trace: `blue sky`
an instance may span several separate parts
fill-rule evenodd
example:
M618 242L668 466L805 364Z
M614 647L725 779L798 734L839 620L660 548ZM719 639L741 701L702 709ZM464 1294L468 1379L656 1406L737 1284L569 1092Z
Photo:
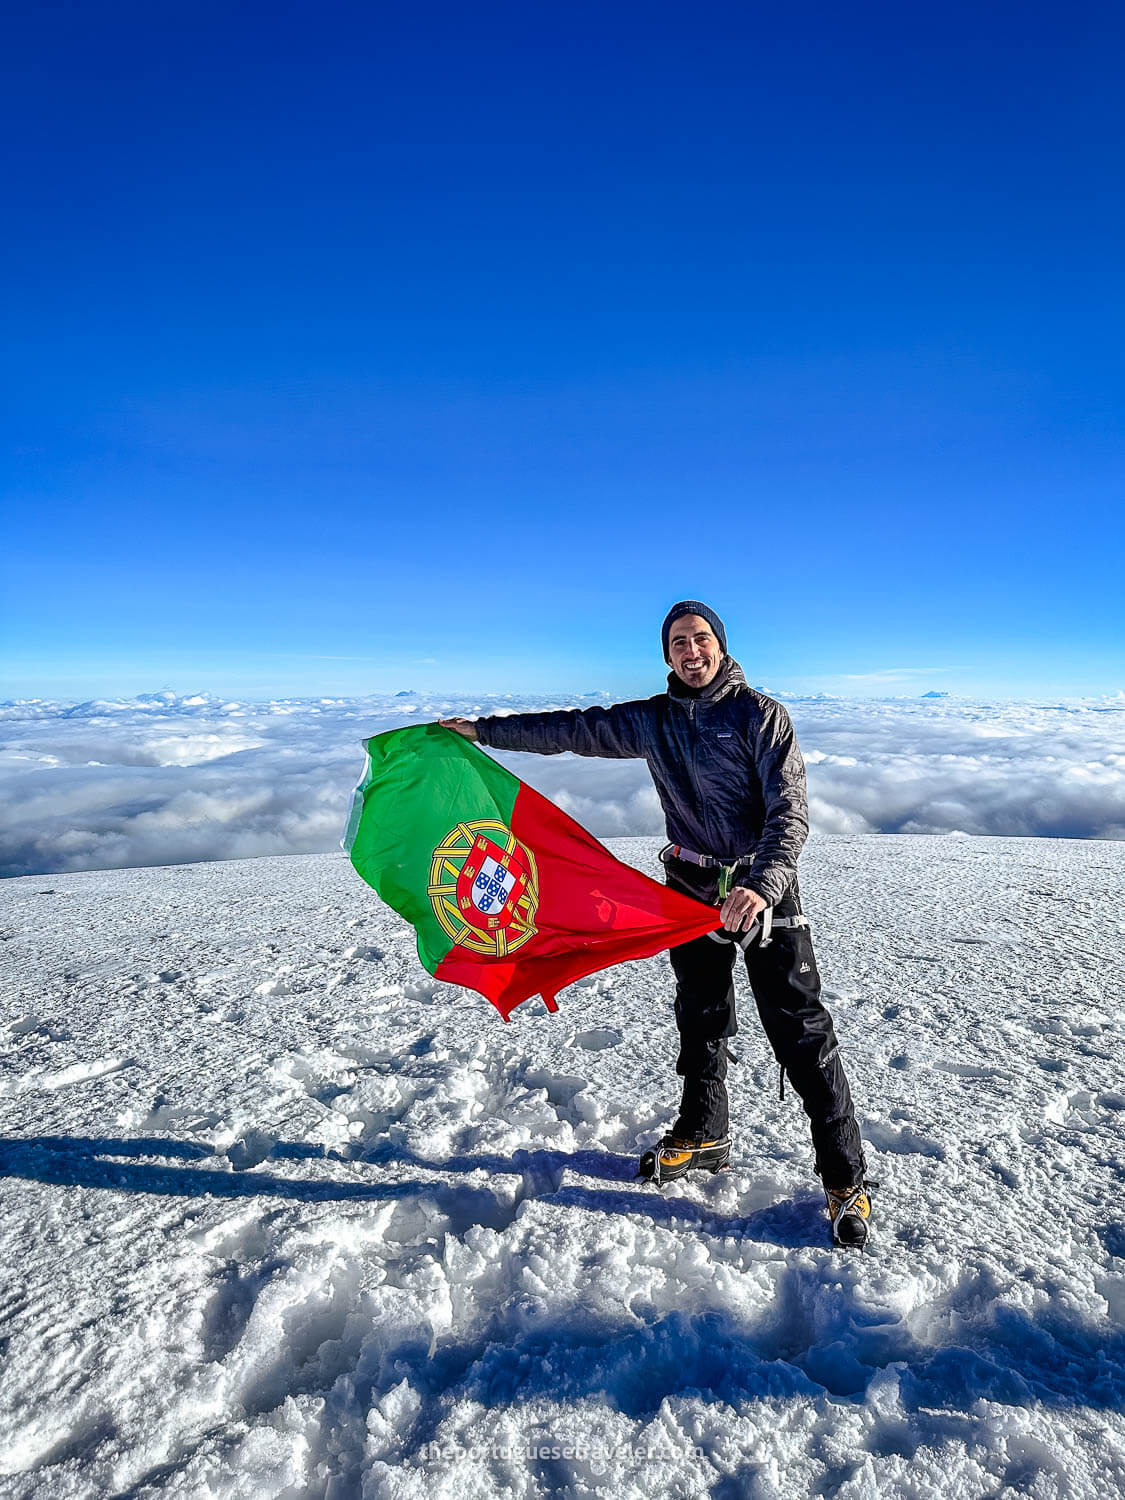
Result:
M657 627L668 603L689 594L714 603L752 680L774 687L853 693L1102 693L1125 689L1123 595L1123 44L1121 11L1109 6L781 7L124 4L7 7L0 79L8 157L1 242L8 378L2 430L4 695L79 696L171 688L252 695L417 689L653 691L661 679Z

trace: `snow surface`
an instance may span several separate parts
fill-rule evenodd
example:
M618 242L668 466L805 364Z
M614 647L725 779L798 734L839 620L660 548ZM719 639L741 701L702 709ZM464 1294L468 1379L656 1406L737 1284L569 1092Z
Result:
M812 840L802 861L804 891L879 1190L874 1241L866 1255L831 1251L798 1101L777 1101L777 1077L749 1003L730 1081L737 1146L733 1171L656 1190L631 1181L636 1155L670 1123L677 1096L667 958L626 965L564 991L557 1017L530 1000L506 1027L479 996L433 982L417 964L410 932L335 854L16 879L0 884L6 974L2 1054L0 1446L4 1496L433 1497L563 1495L765 1497L1108 1497L1125 1489L1125 1081L1121 1076L1122 844L843 835ZM652 870L656 840L621 840L615 851Z

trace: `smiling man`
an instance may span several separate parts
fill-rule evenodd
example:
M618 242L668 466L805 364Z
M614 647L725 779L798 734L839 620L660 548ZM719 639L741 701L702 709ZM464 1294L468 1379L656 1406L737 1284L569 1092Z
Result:
M671 668L666 691L650 699L578 710L441 721L445 726L495 749L646 759L663 807L670 844L662 852L668 885L701 901L720 905L724 929L671 949L680 1050L675 1068L683 1079L680 1111L671 1129L641 1160L641 1174L661 1184L697 1167L716 1171L730 1159L726 1040L737 1033L733 964L741 948L759 1016L782 1071L804 1103L836 1243L861 1247L866 1240L870 1208L861 1141L831 1016L823 1004L809 927L801 908L796 865L808 831L805 767L784 706L749 687L739 665L728 653L724 623L712 609L698 600L682 600L669 610L660 632L664 658Z

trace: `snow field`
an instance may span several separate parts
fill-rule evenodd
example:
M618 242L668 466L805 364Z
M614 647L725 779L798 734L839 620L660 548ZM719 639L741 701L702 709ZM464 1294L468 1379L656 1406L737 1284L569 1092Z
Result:
M742 977L742 1029L730 1078L736 1145L733 1171L653 1190L631 1180L637 1155L669 1124L677 1098L670 972L663 956L597 975L563 993L557 1017L529 1000L506 1027L480 997L435 982L418 966L410 931L333 855L18 879L0 884L0 926L8 976L0 1034L0 1190L4 1280L0 1285L0 1493L13 1496L431 1497L479 1495L747 1496L1100 1497L1125 1490L1125 1213L1121 1210L1125 1133L1120 1010L1122 845L1057 841L843 836L813 840L802 861L803 892L879 1189L873 1245L863 1257L831 1251L799 1101L777 1102L777 1077ZM618 840L614 852L652 870L656 840Z

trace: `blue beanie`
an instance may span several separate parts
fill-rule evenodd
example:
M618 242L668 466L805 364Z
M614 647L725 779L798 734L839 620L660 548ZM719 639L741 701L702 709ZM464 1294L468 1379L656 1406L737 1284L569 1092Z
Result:
M711 627L717 639L723 654L728 655L725 628L722 621L715 611L705 604L696 600L683 600L672 606L665 618L661 630L661 635L663 655L666 662L670 662L669 637L672 624L680 617L691 614L696 615L706 620Z

